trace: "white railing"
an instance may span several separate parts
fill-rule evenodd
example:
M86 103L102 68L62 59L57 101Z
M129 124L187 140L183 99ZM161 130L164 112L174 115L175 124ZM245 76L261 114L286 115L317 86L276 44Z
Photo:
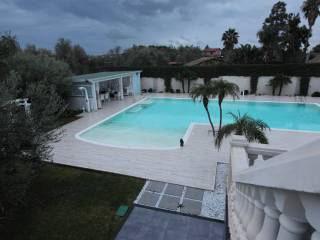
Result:
M298 149L287 152L282 150L270 149L266 145L248 144L242 136L234 136L231 145L230 160L231 166L229 180L228 198L230 235L232 240L240 239L261 240L320 240L320 140L307 145ZM250 160L249 155L257 155L258 157Z

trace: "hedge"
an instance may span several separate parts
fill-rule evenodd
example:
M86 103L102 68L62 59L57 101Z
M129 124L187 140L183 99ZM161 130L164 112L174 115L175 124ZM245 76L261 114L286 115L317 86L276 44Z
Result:
M207 66L187 67L193 71L201 78L209 78L223 76L273 76L278 74L282 74L290 76L309 77L313 76L316 77L320 77L320 64L254 64L240 65L221 65ZM184 67L142 67L138 68L126 67L105 67L103 68L96 69L96 72L101 71L110 71L133 70L142 70L142 77L158 77L162 78L173 77Z
M310 81L310 77L304 76L302 76L300 80L300 95L303 96L307 96L308 94L309 85Z

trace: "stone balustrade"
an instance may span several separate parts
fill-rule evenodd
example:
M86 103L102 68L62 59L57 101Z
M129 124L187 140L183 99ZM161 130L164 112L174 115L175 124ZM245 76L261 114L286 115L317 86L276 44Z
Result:
M320 175L318 171L320 170L320 140L316 142L309 144L304 147L285 153L281 150L272 151L266 147L264 150L262 145L259 146L260 150L256 147L252 147L241 136L234 136L231 145L230 159L231 165L229 180L228 198L230 235L232 240L320 240ZM258 156L253 160L249 158L250 153ZM269 156L265 159L264 155Z

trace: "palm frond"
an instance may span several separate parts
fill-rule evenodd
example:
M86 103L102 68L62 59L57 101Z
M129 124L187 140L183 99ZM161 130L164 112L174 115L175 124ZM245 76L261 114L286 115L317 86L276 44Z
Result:
M221 129L218 133L215 142L215 144L219 149L221 145L223 140L223 139L231 135L232 134L240 135L244 135L249 142L251 142L255 141L260 143L267 144L268 140L265 134L265 130L268 129L270 130L269 126L263 121L259 119L255 119L246 113L242 115L238 110L238 114L230 112L228 113L233 119L234 123L225 125Z
M219 150L220 149L223 139L226 138L232 134L235 130L237 126L235 125L237 124L228 124L224 126L218 131L215 141L215 146L217 146Z

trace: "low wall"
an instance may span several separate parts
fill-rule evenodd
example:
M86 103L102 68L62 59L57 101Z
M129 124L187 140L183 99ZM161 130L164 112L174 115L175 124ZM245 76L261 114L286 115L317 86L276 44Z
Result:
M160 78L156 78L142 77L141 80L141 89L147 89L152 88L156 92L165 92L165 88L164 79ZM300 77L293 76L291 79L292 83L284 86L283 87L281 95L286 96L290 96L299 95L300 89ZM247 90L250 91L250 76L220 76L225 80L232 82L238 85L241 91ZM260 76L258 79L257 91L256 94L263 95L272 95L272 90L271 86L268 86L270 80L273 76ZM314 92L319 91L320 93L320 77L311 77L308 91L308 95L310 95ZM174 77L171 80L171 87L173 90L180 89L182 93L182 85L181 81L177 81ZM197 80L191 81L191 88L198 84L203 84L203 79L199 78ZM185 81L185 91L187 91L187 81ZM280 89L276 89L276 96L278 93ZM213 78L211 80L213 81L217 78Z

